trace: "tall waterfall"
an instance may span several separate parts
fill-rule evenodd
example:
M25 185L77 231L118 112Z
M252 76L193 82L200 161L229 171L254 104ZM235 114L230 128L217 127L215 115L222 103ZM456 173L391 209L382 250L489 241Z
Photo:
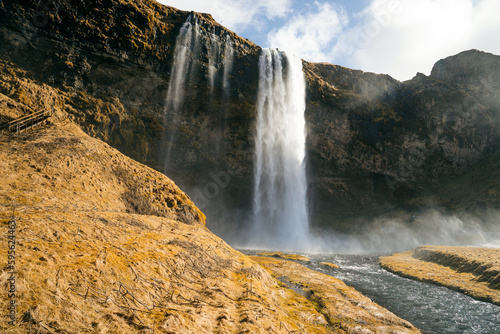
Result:
M183 25L176 40L173 63L165 104L165 112L167 131L162 154L165 156L164 165L165 173L172 163L172 151L174 150L177 130L182 118L182 111L188 84L196 83L205 74L211 94L214 94L216 85L221 88L222 99L227 99L229 95L229 76L232 70L234 49L232 41L228 33L223 32L218 35L213 27L206 26L196 15L191 14ZM198 63L205 61L202 55L206 52L208 66L204 69ZM223 76L217 76L218 69L223 69ZM207 72L199 72L200 68Z
M253 247L293 249L307 248L309 223L308 218L306 192L307 188L305 166L305 96L306 88L301 59L276 50L264 49L260 57L259 66L259 84L255 141L254 174L253 222L250 232L250 242Z
M176 41L172 71L171 75L165 103L165 110L166 116L171 123L169 133L167 138L166 155L164 170L170 162L170 157L174 139L176 132L178 120L178 115L183 103L186 87L186 81L190 67L190 60L192 56L193 44L195 48L198 43L196 39L198 35L192 24L192 16L189 17L182 27Z
M226 98L229 96L229 76L232 70L234 58L234 52L232 40L229 35L227 37L225 47L224 57L223 64L223 97Z

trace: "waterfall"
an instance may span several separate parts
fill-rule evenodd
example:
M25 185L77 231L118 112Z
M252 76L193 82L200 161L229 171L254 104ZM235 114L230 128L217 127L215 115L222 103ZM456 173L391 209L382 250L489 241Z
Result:
M181 29L179 34L176 40L176 44L174 52L174 58L171 77L170 79L166 102L166 107L172 112L178 111L183 101L185 88L186 79L190 63L189 62L189 56L191 52L191 46L193 42L192 16L190 16Z
M213 32L210 38L210 39L209 65L208 70L208 78L210 86L211 93L213 94L216 72L217 72L217 68L216 66L219 60L220 47L220 43L217 37Z
M223 97L226 98L229 96L229 76L232 70L233 65L234 53L233 44L231 39L228 35L226 41L225 46L224 59L223 86Z
M202 75L206 75L211 96L220 92L223 101L229 97L229 76L232 70L234 54L233 43L228 33L221 35L216 34L216 29L201 22L196 15L190 15L182 27L177 37L174 52L173 64L165 104L165 113L167 131L163 148L164 162L164 171L167 172L167 168L172 167L172 159L177 131L182 115L184 101L188 85L199 82ZM203 56L206 49L207 67L200 66L205 60ZM219 69L223 69L223 75L218 75ZM213 89L220 84L221 90ZM205 73L197 74L201 68ZM199 86L195 84L191 86ZM202 92L194 92L197 94Z
M234 53L231 37L228 35L225 36L225 40L214 33L212 33L210 37L209 50L209 55L208 78L212 95L218 70L221 66L223 67L222 90L224 99L229 95L229 76L232 70ZM223 45L224 47L224 52L222 55Z
M302 249L307 247L309 225L308 220L306 192L307 188L305 168L305 96L306 88L301 59L276 50L264 49L260 57L259 66L259 83L255 140L253 218L249 236L252 247L294 249Z
M193 18L191 14L182 27L176 40L176 44L174 52L174 57L171 75L165 103L165 112L167 120L170 124L170 128L168 132L167 140L166 155L164 166L165 172L170 162L170 157L179 119L178 116L183 104L186 87L186 81L189 72L193 72L191 64L191 59L193 55L193 51L199 43L198 39L199 35L196 28L197 22L193 28Z

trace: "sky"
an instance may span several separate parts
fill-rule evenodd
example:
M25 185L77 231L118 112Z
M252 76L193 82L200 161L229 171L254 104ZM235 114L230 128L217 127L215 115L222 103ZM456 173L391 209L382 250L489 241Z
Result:
M158 2L184 10L210 13L216 21L243 37L248 39L263 47L277 48L294 54L310 62L326 62L368 72L388 74L401 81L410 79L420 72L429 75L433 65L439 60L466 50L475 49L500 55L500 0L296 0L157 0Z

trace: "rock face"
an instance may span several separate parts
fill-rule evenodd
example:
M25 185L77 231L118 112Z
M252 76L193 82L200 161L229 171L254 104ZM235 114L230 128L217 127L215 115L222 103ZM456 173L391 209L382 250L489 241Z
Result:
M251 211L253 154L260 47L239 37L218 24L207 14L185 12L150 1L100 0L81 2L53 0L41 5L30 2L0 0L0 55L2 78L0 92L6 105L1 115L5 121L24 111L46 107L70 116L90 135L102 139L125 154L169 175L185 190L208 217L207 225L219 232L237 228L235 216ZM310 211L313 225L349 230L351 217L369 217L402 207L415 211L431 201L453 209L464 209L445 193L435 191L463 178L472 167L481 170L481 159L491 159L499 143L500 57L473 50L439 61L429 77L419 73L411 80L402 83L388 76L362 72L328 64L303 63L308 85L306 116L308 130L307 149ZM190 16L198 21L199 42L196 57L190 58L192 68L181 108L173 116L165 106L174 64L175 43L182 26ZM233 42L234 58L227 82L222 82L222 55L215 62L210 38L228 37ZM494 208L500 203L495 197L485 203L468 203L467 209ZM479 188L473 198L485 198ZM40 99L28 99L34 91ZM490 190L495 180L486 180ZM167 165L166 147L170 148ZM175 140L169 140L174 130Z
M473 50L440 61L436 64L430 76L419 74L411 80L401 83L387 76L359 72L327 64L307 64L306 70L309 78L308 120L310 125L309 150L313 201L318 207L314 212L338 215L353 214L363 211L368 214L401 204L417 198L430 189L443 186L449 179L462 174L497 149L499 141L498 121L500 114L498 103L500 76L500 57Z

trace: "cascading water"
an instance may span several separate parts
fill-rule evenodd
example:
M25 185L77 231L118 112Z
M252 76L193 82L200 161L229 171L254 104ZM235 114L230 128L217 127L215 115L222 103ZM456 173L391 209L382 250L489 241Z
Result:
M211 93L213 94L214 85L215 81L215 78L217 70L216 64L219 62L220 48L220 44L218 40L216 34L212 33L210 40L209 64L208 71L208 76L210 87Z
M301 59L277 50L263 49L260 57L259 66L259 84L255 141L253 221L249 236L250 246L263 248L302 249L307 248L309 227L306 196L307 188L305 166L305 96L306 88Z
M165 171L170 161L170 157L173 143L177 127L179 110L181 110L184 99L186 84L186 80L190 68L192 55L193 45L199 44L195 40L199 35L196 33L192 23L193 17L189 17L182 27L176 41L172 71L171 75L165 103L165 111L167 119L171 124L168 137L164 169Z
M210 37L209 48L208 81L209 81L211 93L213 93L217 72L219 71L219 67L222 66L223 70L222 86L223 90L223 97L228 97L229 81L228 81L230 72L231 74L233 63L234 53L232 41L229 35L225 36L225 41L223 37L219 37L213 32ZM222 54L222 49L225 52Z
M227 37L225 47L223 66L224 66L223 79L223 97L226 98L229 96L229 76L232 70L233 65L234 53L233 44L231 39L228 35Z
M229 76L232 69L233 59L233 47L231 39L228 34L220 36L215 33L215 29L209 34L207 34L207 28L201 23L196 15L190 15L182 27L176 40L172 70L165 102L165 115L168 129L165 139L165 144L163 153L165 157L164 164L164 171L167 172L167 168L171 166L171 157L177 131L180 120L188 83L199 80L198 71L201 67L197 65L202 58L203 51L207 50L208 65L206 74L211 94L214 94L214 87L218 84L222 85L222 98L227 99L229 95ZM223 68L223 75L222 82L216 83L217 75L217 70Z

